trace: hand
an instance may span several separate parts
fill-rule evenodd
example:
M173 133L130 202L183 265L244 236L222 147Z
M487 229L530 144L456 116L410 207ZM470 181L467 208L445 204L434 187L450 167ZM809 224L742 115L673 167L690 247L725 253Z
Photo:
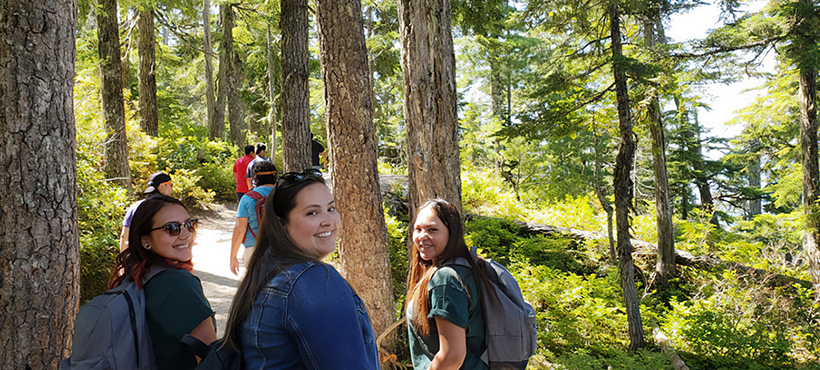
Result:
M232 256L230 262L230 267L231 271L233 274L238 276L239 263L238 259L234 256Z

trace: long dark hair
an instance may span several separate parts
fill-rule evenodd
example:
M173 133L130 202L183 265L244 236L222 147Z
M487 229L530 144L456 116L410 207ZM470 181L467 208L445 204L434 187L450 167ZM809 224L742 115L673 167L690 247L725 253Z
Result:
M240 282L233 300L231 306L225 332L225 342L230 346L236 349L240 348L239 328L246 318L257 296L265 285L278 273L285 270L295 264L310 261L318 261L315 256L308 255L292 241L284 225L287 221L287 216L296 206L296 195L307 186L318 183L325 184L323 177L312 175L304 175L301 179L293 182L281 178L276 187L267 198L265 206L266 211L261 220L255 246L247 265L246 273Z
M190 261L172 262L152 251L143 247L141 241L142 237L149 234L153 225L153 218L164 207L174 204L182 206L187 212L187 207L176 198L160 194L156 194L143 201L138 207L132 218L128 242L128 247L117 256L116 263L109 281L109 289L118 286L129 276L141 289L142 285L142 278L153 265L163 265L176 268L193 269Z
M427 287L435 271L446 262L460 257L469 261L472 272L476 278L477 288L482 290L483 295L488 291L484 287L489 286L489 278L486 271L485 261L479 257L474 259L465 241L465 232L463 220L461 214L455 206L443 199L429 200L417 209L416 219L420 211L428 207L432 209L449 231L449 237L443 252L433 261L424 260L421 256L417 245L413 244L410 253L410 261L408 270L406 299L408 303L412 300L414 316L412 318L413 326L419 334L425 337L430 336L430 322L427 318L430 309L428 301ZM414 227L415 220L410 227Z

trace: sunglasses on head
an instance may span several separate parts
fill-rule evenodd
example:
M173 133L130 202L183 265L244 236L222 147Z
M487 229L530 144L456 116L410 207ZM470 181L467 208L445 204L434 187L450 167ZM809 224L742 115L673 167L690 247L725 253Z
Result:
M304 170L303 172L290 172L283 174L280 178L285 181L289 183L295 183L309 176L322 177L322 172L313 168Z
M169 222L159 227L149 230L150 233L156 230L165 229L170 236L177 236L181 233L182 227L185 227L190 233L194 233L198 225L199 219L192 218L187 220L182 223L175 221Z

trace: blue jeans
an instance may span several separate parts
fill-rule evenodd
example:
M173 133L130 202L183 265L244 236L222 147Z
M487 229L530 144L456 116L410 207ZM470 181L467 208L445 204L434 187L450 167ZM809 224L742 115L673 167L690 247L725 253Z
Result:
M368 369L379 370L379 361L375 338L365 306L349 285L331 265L315 262L307 262L295 265L275 277L265 286L257 297L242 327L241 339L246 369L337 369L341 370Z

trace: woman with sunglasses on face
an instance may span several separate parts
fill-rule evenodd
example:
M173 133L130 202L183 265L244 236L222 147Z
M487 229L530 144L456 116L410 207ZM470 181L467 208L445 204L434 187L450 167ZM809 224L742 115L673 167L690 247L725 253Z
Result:
M320 261L335 250L335 240L341 229L341 219L335 208L335 201L318 170L308 170L301 173L287 173L283 175L274 190L267 198L265 211L255 246L247 266L246 275L240 283L229 314L225 340L228 345L242 352L247 369L338 369L342 370L379 369L378 355L375 338L365 306L343 277L330 265Z
M217 339L213 319L214 313L204 295L200 280L192 274L192 248L196 234L197 219L192 219L180 200L164 195L157 195L142 202L134 213L128 246L118 257L109 288L116 287L126 279L132 279L145 291L146 318L157 363L159 369L178 370L194 369L199 361L180 341L184 335L189 334L207 344Z
M478 355L485 349L483 309L479 297L484 294L495 294L482 288L490 285L484 260L474 255L467 247L464 238L464 227L460 212L449 202L439 199L427 202L419 208L413 225L412 246L407 283L407 313L410 351L414 370L441 370L445 369L484 370L488 368ZM469 263L470 267L449 263L458 258L463 258Z

